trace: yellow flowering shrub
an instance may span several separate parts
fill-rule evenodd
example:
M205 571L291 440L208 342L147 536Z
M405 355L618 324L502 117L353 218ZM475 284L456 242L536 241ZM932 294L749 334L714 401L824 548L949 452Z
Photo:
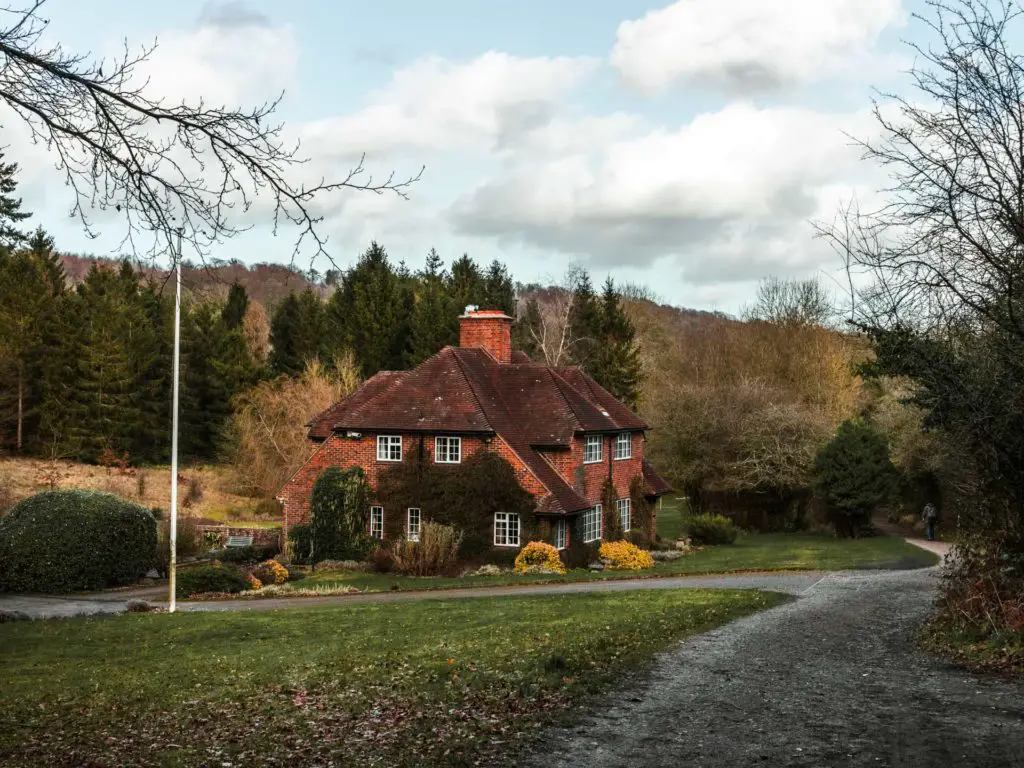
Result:
M600 558L606 563L606 567L611 570L640 570L653 567L654 561L650 553L627 541L604 542L600 545L599 552Z
M567 570L562 562L558 551L553 545L538 541L528 543L520 552L515 561L514 570L516 574L535 573L555 573L564 574Z
M261 589L263 585L261 581L257 578L251 574L247 574L247 586L250 591L255 590Z
M269 584L282 584L288 581L289 574L286 568L273 558L262 563L254 569L253 573L255 577L264 583Z

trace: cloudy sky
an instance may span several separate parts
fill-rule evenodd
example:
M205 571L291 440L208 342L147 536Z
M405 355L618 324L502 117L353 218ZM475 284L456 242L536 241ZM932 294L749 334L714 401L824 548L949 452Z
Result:
M909 19L918 0L615 0L483 1L476 0L317 0L161 3L132 0L49 0L50 36L75 49L109 53L126 39L133 44L159 40L150 65L151 88L173 99L204 97L230 103L253 103L286 90L281 115L319 171L337 176L365 151L368 169L378 174L426 172L407 200L352 192L325 202L331 254L341 264L350 264L372 238L415 268L433 246L449 261L465 251L483 262L502 258L520 280L556 280L572 260L582 262L594 275L644 283L671 304L734 311L749 299L760 276L837 276L837 263L825 244L814 239L810 220L831 219L839 204L853 195L870 201L885 179L860 160L847 135L869 137L875 129L870 114L872 87L901 90L911 55L901 39L919 39L920 27ZM41 148L23 148L16 126L3 122L9 157L23 164L23 196L63 249L104 254L123 233L111 224L99 240L88 240L68 217L67 194ZM262 227L224 246L220 256L248 261L288 261L293 243L287 230L276 239Z

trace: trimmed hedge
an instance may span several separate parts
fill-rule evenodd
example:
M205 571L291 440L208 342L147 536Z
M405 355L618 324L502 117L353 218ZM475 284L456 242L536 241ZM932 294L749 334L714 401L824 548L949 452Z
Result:
M225 548L219 551L218 557L221 561L242 564L253 564L265 561L273 558L280 554L280 547L274 544L267 545Z
M247 574L235 565L218 565L198 566L182 570L176 577L175 591L177 597L184 598L203 593L235 593L240 592L248 588L249 582Z
M131 583L145 574L154 564L157 542L157 523L150 511L139 505L108 493L82 490L55 490L41 493L18 502L0 522L0 591L55 593L99 589Z

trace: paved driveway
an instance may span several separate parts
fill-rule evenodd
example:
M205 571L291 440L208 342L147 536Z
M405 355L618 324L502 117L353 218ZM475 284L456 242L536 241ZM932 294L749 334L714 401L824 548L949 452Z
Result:
M621 580L406 592L365 593L317 598L281 598L246 600L180 602L176 605L181 612L262 611L294 607L318 607L428 599L447 599L618 591L641 589L714 588L759 589L800 595L824 578L827 573L809 571L805 572L773 572L725 575L701 575L670 578ZM147 587L143 588L76 596L0 596L0 611L17 611L35 618L63 618L124 612L130 599L143 599L161 607L166 607L166 587ZM948 544L908 538L911 543L942 555L948 554Z
M315 598L278 598L212 601L177 602L178 611L184 612L262 611L298 607L320 607L416 600L431 600L575 593L580 592L611 592L640 589L719 588L774 590L798 596L827 574L816 572L793 572L728 575L716 575L650 579L639 579L424 591L363 593ZM145 599L155 605L166 607L166 588L148 588L137 590L68 597L0 596L0 610L19 611L36 618L74 617L125 612L128 599Z
M569 730L554 729L537 740L544 747L524 763L530 766L699 766L703 768L732 768L736 766L848 766L944 768L1018 768L1024 765L1024 682L967 673L914 649L913 634L931 608L937 584L937 569L923 571L838 573L819 579L797 601L732 623L695 638L660 656L651 676L608 698L583 725Z

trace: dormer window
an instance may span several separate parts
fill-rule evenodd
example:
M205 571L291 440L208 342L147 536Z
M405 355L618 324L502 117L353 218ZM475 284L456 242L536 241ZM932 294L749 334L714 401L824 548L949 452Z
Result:
M599 435L591 435L585 437L584 458L584 463L595 463L602 461L602 452L603 436Z

